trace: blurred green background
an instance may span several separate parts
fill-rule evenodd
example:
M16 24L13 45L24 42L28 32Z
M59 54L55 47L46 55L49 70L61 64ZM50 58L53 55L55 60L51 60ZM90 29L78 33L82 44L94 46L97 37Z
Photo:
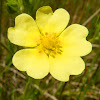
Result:
M100 0L0 0L0 100L100 100ZM86 26L89 30L89 34L87 38L87 40L91 42L93 46L93 49L91 53L83 58L86 64L86 67L83 73L79 75L75 76L70 76L70 80L66 83L57 81L50 75L46 76L44 79L38 80L33 79L28 76L25 72L21 72L16 69L12 64L12 57L14 53L20 49L22 48L11 43L10 43L7 37L7 29L12 26L14 26L14 21L16 16L24 12L30 15L35 19L35 17L36 11L39 7L47 5L48 5L52 7L53 11L57 9L58 8L62 8L66 9L69 13L71 17L69 24L76 23Z

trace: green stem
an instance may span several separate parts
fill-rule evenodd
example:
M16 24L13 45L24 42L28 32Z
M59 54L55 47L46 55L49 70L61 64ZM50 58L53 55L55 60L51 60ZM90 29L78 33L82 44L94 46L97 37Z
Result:
M24 100L26 95L26 94L28 90L30 82L31 82L31 76L30 78L29 76L28 81L26 84L24 91L24 96L23 94Z
M1 39L1 31L2 27L1 29L1 23L2 11L2 0L0 0L0 41Z
M4 44L0 42L0 45L10 53L12 54L12 53Z
M1 77L3 73L7 71L10 66L12 65L12 61L10 61L8 65L7 64L7 68L6 66L5 68L0 74Z
M59 96L59 100L61 100L62 94L64 90L67 83L66 81L63 86Z

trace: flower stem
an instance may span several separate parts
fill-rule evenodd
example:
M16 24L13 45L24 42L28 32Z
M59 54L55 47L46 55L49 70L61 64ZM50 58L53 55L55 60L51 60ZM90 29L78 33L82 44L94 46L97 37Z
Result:
M64 90L67 83L66 81L63 86L59 96L59 100L61 100L62 94Z

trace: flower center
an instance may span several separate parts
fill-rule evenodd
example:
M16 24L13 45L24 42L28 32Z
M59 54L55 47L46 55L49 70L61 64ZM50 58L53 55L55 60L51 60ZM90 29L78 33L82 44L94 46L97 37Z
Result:
M55 35L57 34L52 34L44 33L46 34L41 34L40 39L38 44L39 46L39 52L42 53L40 52L45 52L48 56L51 55L49 56L55 57L57 53L58 54L61 54L62 52L62 47L61 43L59 39L60 38Z

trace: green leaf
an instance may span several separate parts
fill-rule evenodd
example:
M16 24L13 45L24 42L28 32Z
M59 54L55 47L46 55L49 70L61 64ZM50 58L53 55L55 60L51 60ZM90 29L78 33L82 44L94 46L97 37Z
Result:
M14 13L19 11L19 5L17 1L18 0L7 0L6 7L9 13Z

